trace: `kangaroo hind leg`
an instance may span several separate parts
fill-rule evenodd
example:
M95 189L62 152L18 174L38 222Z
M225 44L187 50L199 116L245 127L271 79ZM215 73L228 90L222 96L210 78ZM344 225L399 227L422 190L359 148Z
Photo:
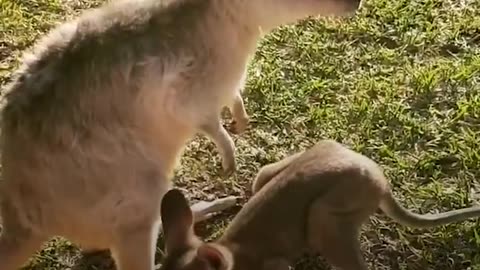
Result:
M27 263L28 259L38 251L41 247L46 238L37 236L28 230L22 230L20 227L12 228L8 226L4 226L0 236L0 269L5 270L16 270Z
M144 226L140 226L136 228L132 228L131 230L124 230L119 234L115 243L111 250L117 269L122 270L151 270L155 269L154 264L158 230L155 226L149 226L145 223Z
M308 239L310 247L315 251L321 254L330 264L343 270L368 270L367 266L360 248L359 235L359 222L356 222L355 217L348 214L338 215L331 213L323 206L321 200L313 204L309 212L308 229Z

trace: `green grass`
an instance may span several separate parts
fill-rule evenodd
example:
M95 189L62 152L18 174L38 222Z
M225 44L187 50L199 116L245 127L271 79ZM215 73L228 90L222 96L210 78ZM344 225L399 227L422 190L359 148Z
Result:
M317 140L325 138L335 139L370 157L382 165L394 188L394 192L406 206L425 213L469 206L480 198L480 0L417 0L405 1L367 0L357 17L344 20L306 20L294 26L284 27L263 39L251 67L244 101L253 120L246 134L234 138L238 151L238 172L230 181L222 181L218 174L220 159L213 144L202 136L189 145L175 178L176 186L189 189L191 199L210 199L214 196L239 195L248 199L250 183L260 166L277 160L294 151L308 147ZM415 230L398 225L379 213L363 229L362 240L364 253L374 269L480 269L480 221L471 221L425 230ZM98 4L98 0L30 0L26 1L0 0L0 83L5 83L16 65L21 51L56 23L84 8ZM82 256L76 247L61 239L56 239L34 258L26 269L108 269L113 266L107 256ZM212 222L197 227L204 238L213 239L219 236L233 214L229 213ZM298 263L296 269L329 269L321 259L306 258Z

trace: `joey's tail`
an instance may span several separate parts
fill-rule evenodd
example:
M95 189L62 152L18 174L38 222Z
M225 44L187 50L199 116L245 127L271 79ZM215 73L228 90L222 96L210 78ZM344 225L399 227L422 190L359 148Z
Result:
M472 218L480 217L480 206L477 206L449 211L437 214L427 214L423 215L414 213L405 208L394 198L392 193L388 192L383 198L380 204L380 209L388 216L397 222L403 225L416 228L425 228L439 226L462 221Z

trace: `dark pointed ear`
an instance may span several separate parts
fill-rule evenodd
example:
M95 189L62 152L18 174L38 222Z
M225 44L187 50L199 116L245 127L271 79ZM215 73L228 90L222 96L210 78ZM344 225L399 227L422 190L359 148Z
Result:
M224 270L228 269L231 264L233 263L230 255L228 251L224 248L215 245L209 244L202 244L197 250L197 257L207 263L212 269L219 270Z
M161 216L163 232L165 239L165 243L167 252L184 247L189 244L190 237L192 237L193 219L193 215L191 209L187 200L181 191L177 189L171 189L166 193L162 199L161 208Z

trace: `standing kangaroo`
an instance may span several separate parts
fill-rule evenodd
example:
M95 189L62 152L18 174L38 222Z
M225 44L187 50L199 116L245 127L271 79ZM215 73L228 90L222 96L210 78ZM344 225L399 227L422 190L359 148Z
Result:
M218 241L214 243L204 243L194 235L192 228L192 214L186 199L180 191L173 189L166 193L162 201L161 216L166 242L167 256L161 270L247 270L251 269L264 270L288 270L291 263L305 252L320 253L333 265L344 270L367 270L358 239L360 228L379 207L386 215L404 225L416 227L433 227L480 216L480 206L467 208L431 215L420 215L403 208L394 197L381 168L372 160L334 141L324 140L309 149L263 167L259 172L253 184L254 195L236 216Z
M59 26L36 43L6 89L5 105L1 113L2 179L0 183L0 207L3 229L0 238L0 270L14 270L22 264L52 236L62 236L88 249L110 249L118 270L150 270L154 268L154 255L157 232L160 227L160 200L170 187L171 176L187 141L198 132L206 133L218 145L226 175L235 170L234 147L232 140L220 122L220 111L225 105L232 109L234 132L241 133L247 125L248 119L241 96L247 63L262 35L283 24L291 23L312 15L350 15L358 8L360 0L179 0L173 1L151 0L119 0L105 4ZM233 203L227 198L216 205L206 205L217 210ZM199 219L206 208L195 207Z

